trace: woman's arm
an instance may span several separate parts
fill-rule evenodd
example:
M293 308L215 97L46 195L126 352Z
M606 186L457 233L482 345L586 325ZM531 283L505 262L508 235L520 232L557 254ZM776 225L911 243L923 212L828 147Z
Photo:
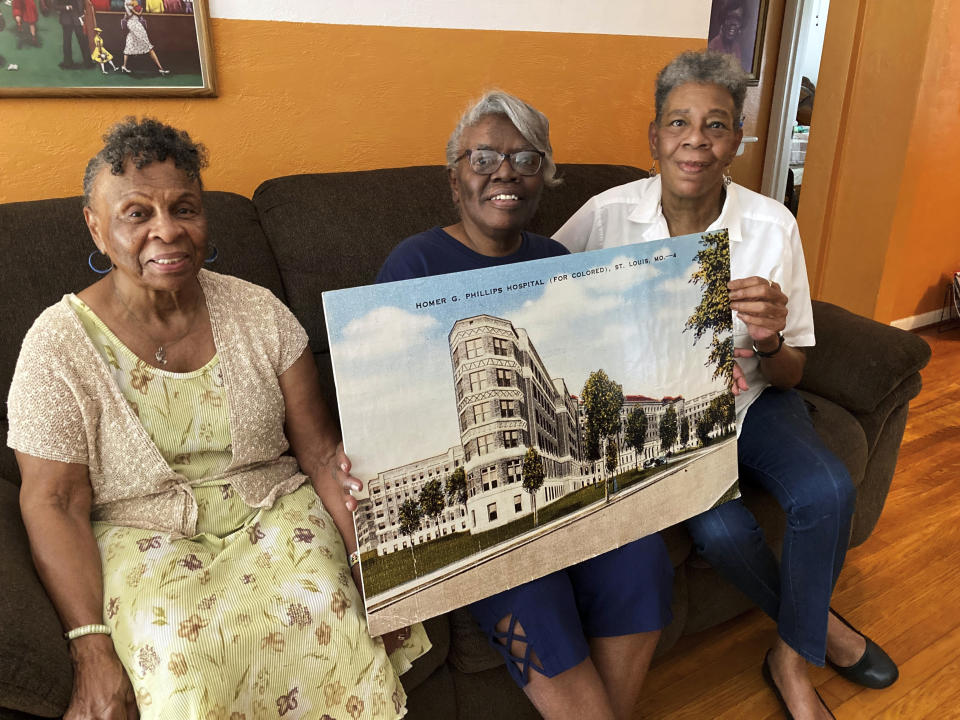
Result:
M30 542L31 551L38 574L66 630L86 625L103 623L103 587L101 561L90 521L92 494L86 465L46 460L16 452L22 479L20 497L21 511ZM64 720L126 719L138 717L134 693L126 673L115 652L111 638L101 633L79 637L69 643L75 671L72 698Z
M728 283L731 308L746 325L756 347L763 352L775 352L779 344L778 334L786 327L788 299L778 284L761 277L755 277L733 280ZM806 358L802 350L783 344L773 357L760 357L760 369L764 376L773 386L784 389L793 387L800 382ZM753 351L741 352L737 356L750 355Z
M345 454L336 424L321 396L318 374L309 348L278 378L286 407L286 434L301 470L309 476L316 492L333 519L342 537L348 556L358 549L352 515L357 506L356 501L348 492L348 488L361 489L363 483L349 475L350 462ZM407 627L384 635L385 650L389 653L399 647L407 635ZM359 563L350 568L357 589L362 589Z
M348 554L357 549L351 511L356 510L356 501L347 491L348 486L360 490L360 482L349 476L350 463L343 451L338 428L321 395L318 374L309 348L280 376L279 381L285 404L285 431L293 452L302 471L309 476L315 490L341 533Z

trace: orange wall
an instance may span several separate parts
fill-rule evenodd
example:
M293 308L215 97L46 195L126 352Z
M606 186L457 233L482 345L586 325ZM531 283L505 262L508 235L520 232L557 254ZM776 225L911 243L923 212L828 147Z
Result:
M937 0L933 12L930 37L908 149L901 192L891 233L887 264L878 296L876 319L889 321L940 309L952 272L960 270L960 194L957 177L960 166L960 12L960 5L952 0Z
M960 267L960 246L954 237L960 222L960 205L955 198L953 177L960 160L960 26L960 6L950 0L914 0L907 11L902 4L855 0L831 3L805 172L799 219L814 296L886 323L939 309L949 272Z
M702 39L330 25L213 19L212 28L220 97L207 99L2 99L0 144L0 202L78 195L84 163L99 147L101 134L113 122L128 114L148 114L185 128L210 147L212 164L205 176L206 187L250 195L260 182L275 175L442 163L445 142L465 104L489 87L501 87L531 102L551 118L553 142L559 162L612 162L650 166L645 130L652 116L653 83L657 70L679 51L705 46Z

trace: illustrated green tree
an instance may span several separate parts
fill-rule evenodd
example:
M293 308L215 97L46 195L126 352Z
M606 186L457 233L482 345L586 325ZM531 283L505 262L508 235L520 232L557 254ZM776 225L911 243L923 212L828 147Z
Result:
M398 512L399 518L399 532L403 535L407 536L410 542L410 548L413 561L414 576L418 575L416 567L416 556L414 550L414 545L412 535L420 529L421 521L421 512L419 503L415 500L411 498L404 501L399 508Z
M467 510L466 505L468 498L468 491L467 487L466 474L463 467L458 467L451 474L446 477L444 489L448 504L458 504L463 506L465 515Z
M689 419L685 414L680 423L680 434L679 441L682 447L686 445L690 438L690 424Z
M711 332L710 352L706 365L714 367L713 378L725 378L728 383L732 382L733 367L732 317L727 286L730 279L729 270L730 255L728 234L726 229L710 233L705 233L701 236L700 249L694 257L699 266L689 281L702 287L701 298L693 313L686 321L684 331L693 330L695 343L707 332Z
M439 519L445 507L443 487L440 478L438 477L429 481L421 488L419 496L419 503L422 515L435 521L437 527L439 527Z
M536 500L536 493L543 486L545 475L542 459L538 452L531 446L526 452L523 459L521 471L522 477L522 487L531 495L531 502L534 512L534 526L538 526L538 516Z
M735 422L735 401L731 393L727 392L712 399L708 407L708 412L711 422L711 427L716 427L718 433L722 434L728 431Z
M605 465L608 472L612 473L617 469L619 458L618 459L619 449L616 440L612 437L607 440Z
M625 444L635 450L637 461L637 469L641 464L646 435L648 428L649 420L646 414L642 409L638 407L633 410L628 417L625 430Z
M705 413L696 423L696 434L701 446L706 446L709 441L709 433L712 428L713 424L712 420L708 417L709 413Z
M598 434L590 427L589 423L584 423L584 446L583 450L585 459L592 463L600 460L601 456L600 439Z
M661 446L664 451L670 450L676 442L678 435L678 420L676 411L673 405L670 405L662 416L659 425L659 435Z
M609 378L601 368L591 373L584 385L581 395L581 402L584 407L589 429L596 434L598 443L614 435L620 430L620 411L624 401L622 386ZM605 501L609 500L609 491L605 481L604 486Z

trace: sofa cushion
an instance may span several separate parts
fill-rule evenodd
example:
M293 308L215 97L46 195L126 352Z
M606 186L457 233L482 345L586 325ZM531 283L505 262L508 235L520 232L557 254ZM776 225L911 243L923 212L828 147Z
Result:
M450 651L451 634L449 621L446 615L424 620L423 624L432 646L426 654L414 661L412 667L401 676L402 683L407 693L419 686L439 668L444 665Z
M372 283L389 252L404 238L438 225L446 226L459 220L451 196L444 166L420 166L369 171L288 176L267 180L256 189L253 200L278 263L291 308L307 330L314 352L324 352L328 346L321 301L321 292ZM584 203L599 191L646 176L642 170L626 166L594 165L562 165L558 168L565 181L559 187L545 190L530 230L549 236Z
M0 545L3 549L3 561L0 566L0 617L4 620L0 639L0 706L45 717L59 717L66 709L72 690L72 665L59 619L35 572L24 527L20 519L17 487L0 479Z
M829 399L855 413L869 413L908 377L922 369L930 358L930 348L922 339L912 334L854 314L830 303L815 301L813 307L817 344L806 351L807 361L800 388Z
M863 479L868 457L868 447L866 437L862 426L854 416L842 407L824 398L805 391L800 391L806 402L815 429L827 448L844 462L855 486L859 486Z

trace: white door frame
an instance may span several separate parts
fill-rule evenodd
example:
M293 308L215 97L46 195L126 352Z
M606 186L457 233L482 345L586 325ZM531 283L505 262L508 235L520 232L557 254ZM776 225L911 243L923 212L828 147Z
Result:
M761 193L782 202L785 194L790 155L790 147L801 83L800 59L805 58L807 39L813 18L815 1L811 0L786 0L770 117L768 129L761 187Z

